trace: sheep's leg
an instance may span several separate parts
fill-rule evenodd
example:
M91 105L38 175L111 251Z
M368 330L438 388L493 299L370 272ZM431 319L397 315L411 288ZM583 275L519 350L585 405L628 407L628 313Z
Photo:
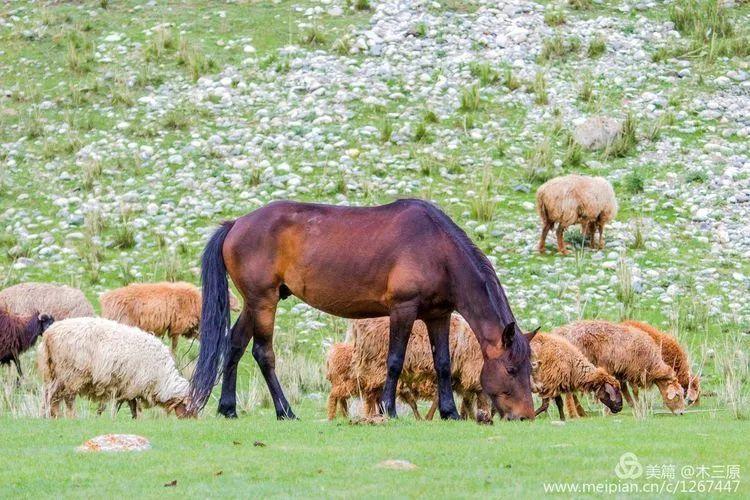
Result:
M565 247L564 239L563 241L563 235L566 228L559 223L556 230L557 244L559 253L566 255L570 252Z
M596 241L597 222L592 221L587 223L587 229L585 235L585 237L589 239L589 244L592 249L597 248ZM585 240L584 243L585 245Z
M549 398L542 398L542 403L540 407L536 410L535 415L536 416L537 416L547 411L549 404Z
M468 393L463 395L462 399L461 410L461 418L463 419L476 420L477 418L476 413L474 408L475 404L475 397L473 393Z
M438 391L438 402L440 414L442 419L451 419L456 420L460 419L454 400L451 376L451 361L449 348L450 314L441 317L432 319L425 321L427 326L429 338L432 348L434 365L437 373Z
M133 419L137 419L139 415L138 408L138 404L136 399L132 399L127 401L131 412L131 416Z
M624 380L620 380L621 388L622 395L623 395L630 406L634 408L636 407L636 405L628 389L627 381L623 379Z
M400 304L390 311L390 334L387 361L387 375L380 403L383 414L387 415L392 418L396 418L396 395L398 379L402 370L408 341L417 313L417 305L407 304Z
M435 413L438 407L438 400L437 395L433 400L430 408L427 413L425 417L425 419L429 421L433 420L434 416Z
M376 394L372 393L365 394L364 403L364 411L365 417L371 417L376 414L378 405L377 404L378 398Z
M23 374L20 363L20 360L17 355L13 355L12 359L16 367L17 373L18 376L16 386L20 385L20 382L23 377Z
M252 322L253 341L252 354L258 364L266 382L273 401L277 417L279 420L296 418L284 394L275 371L275 354L273 348L273 337L275 316L278 299L277 297L271 300L266 300L258 303L250 315ZM236 382L236 370L239 357L233 365L232 390Z
M559 415L561 421L565 421L565 417L564 406L563 401L561 395L557 395L555 398L555 402L557 406Z
M231 329L230 351L225 363L223 374L223 380L219 405L218 412L228 418L237 418L236 407L236 388L237 366L246 349L252 334L252 322L249 311L247 309L242 312L240 316Z
M575 405L576 411L580 417L586 417L587 415L585 411L579 401L576 394L574 392L573 396L573 400Z
M76 418L75 402L76 396L74 393L73 395L69 395L64 398L66 409L66 413L69 418Z
M169 334L171 338L171 349L173 356L177 356L177 352L179 337L178 335L174 334L170 331Z
M549 232L555 223L543 222L543 226L538 247L539 253L544 254L546 251L546 239Z
M327 404L327 416L328 420L334 420L336 416L337 405L338 403L338 398L334 394L332 390L328 397Z
M96 411L96 415L99 416L101 416L105 410L106 408L106 403L102 402L100 402Z
M413 392L409 391L404 393L402 397L405 401L410 407L413 413L416 420L423 420L419 412L417 402L414 396Z
M597 225L599 233L599 237L598 246L599 250L604 248L604 239L603 235L604 227L605 224L602 222L598 222ZM593 233L592 235L592 247L593 245Z

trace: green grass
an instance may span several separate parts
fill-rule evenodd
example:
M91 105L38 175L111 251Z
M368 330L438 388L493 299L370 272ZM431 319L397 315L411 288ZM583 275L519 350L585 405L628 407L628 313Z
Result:
M154 419L134 422L125 419L93 418L74 421L2 420L4 455L13 457L0 470L3 494L12 497L40 497L75 498L96 496L105 490L109 496L149 497L185 497L342 497L423 496L426 490L440 497L518 495L537 496L543 493L543 482L619 482L613 471L623 453L633 452L643 464L675 464L678 475L682 466L744 464L750 462L750 452L742 439L726 440L727 435L743 436L746 424L718 414L696 413L681 417L661 416L638 422L629 416L595 417L556 426L543 417L532 423L499 423L485 428L470 422L416 422L407 418L380 426L349 425L344 421L320 422L321 408L309 404L300 409L301 422L277 422L268 411L259 411L233 422L214 418L197 421ZM111 432L139 434L151 440L152 449L140 454L81 454L73 449L92 436ZM412 471L380 469L375 464L389 459L406 459L418 467ZM750 492L750 482L741 480L738 492L746 497ZM669 446L664 446L664 437L680 435L695 439L670 439ZM633 482L651 482L643 477ZM163 486L176 480L174 487Z

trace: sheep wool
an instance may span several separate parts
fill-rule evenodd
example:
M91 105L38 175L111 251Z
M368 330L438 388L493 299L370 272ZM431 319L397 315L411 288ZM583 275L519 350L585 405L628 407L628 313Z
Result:
M576 175L568 175L552 179L540 186L536 194L536 207L542 223L542 231L538 247L541 254L545 252L545 243L548 232L557 224L556 236L559 253L568 254L563 241L563 233L569 226L581 223L584 236L590 238L591 247L604 248L604 238L603 233L605 225L617 216L618 207L614 191L610 183L605 178ZM599 234L598 243L594 243L597 230Z
M633 401L627 390L626 382L636 387L649 387L656 384L667 407L674 413L683 413L685 406L683 391L673 369L662 360L659 348L649 335L640 330L604 321L580 321L556 329L552 332L563 336L578 348L593 364L601 367L620 380L623 394L628 402L633 406Z
M0 291L0 307L19 315L25 316L33 314L46 314L57 320L76 317L92 317L96 315L93 307L81 290L69 286L44 283L28 282L15 285Z
M179 374L168 348L153 336L139 329L101 318L73 318L54 323L46 332L37 352L37 364L45 386L45 413L56 417L60 401L64 400L70 409L76 396L80 395L99 402L113 399L119 401L137 401L147 406L158 405L174 411L180 416L184 414L189 387L188 381Z
M685 350L680 344L675 337L659 330L649 324L637 321L629 320L622 323L622 325L640 330L648 334L660 348L663 361L668 365L673 368L680 383L683 388L686 400L690 404L698 402L700 394L700 376L691 372L689 359Z

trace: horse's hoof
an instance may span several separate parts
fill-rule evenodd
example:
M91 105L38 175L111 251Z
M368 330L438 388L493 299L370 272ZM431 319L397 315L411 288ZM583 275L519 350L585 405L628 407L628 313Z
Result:
M235 408L227 407L223 407L219 406L218 413L229 419L234 419L238 418L238 416Z
M277 413L277 420L299 420L299 418L293 413L291 409L290 409L286 412L281 412Z
M449 412L440 416L444 420L462 420L460 416L457 411L454 410L453 412Z

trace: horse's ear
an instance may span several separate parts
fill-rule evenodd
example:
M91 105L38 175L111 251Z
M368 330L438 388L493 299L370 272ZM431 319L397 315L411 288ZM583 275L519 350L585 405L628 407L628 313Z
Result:
M525 334L526 338L528 342L531 342L532 340L539 331L541 327L537 327L536 329L530 332Z
M502 336L502 344L505 349L509 349L513 342L515 337L516 323L511 321L504 329Z

